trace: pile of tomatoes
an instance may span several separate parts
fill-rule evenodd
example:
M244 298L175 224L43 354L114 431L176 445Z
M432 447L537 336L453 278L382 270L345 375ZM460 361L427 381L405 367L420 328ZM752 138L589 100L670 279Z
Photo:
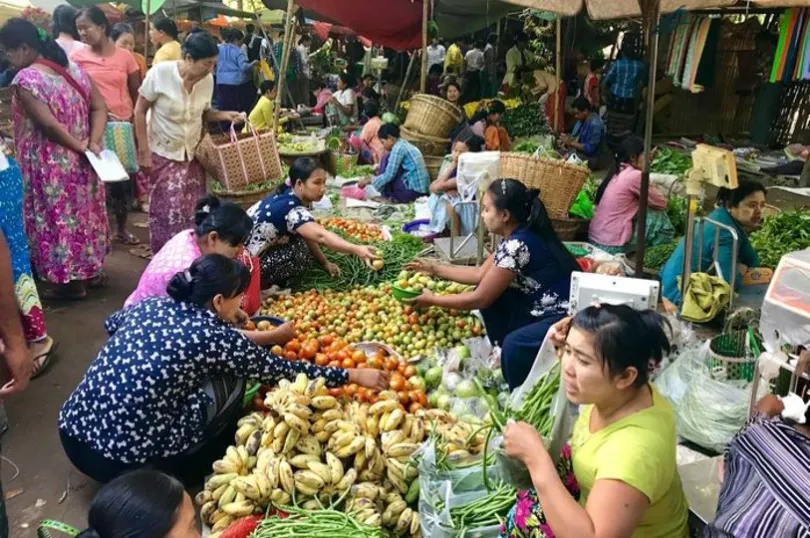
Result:
M451 310L443 310L435 307L417 311L393 298L389 284L376 287L358 288L344 292L329 291L317 292L313 290L273 300L264 304L260 314L274 316L294 322L299 338L297 342L299 349L284 351L300 358L317 361L317 354L337 340L348 343L369 342L385 343L406 359L430 353L436 348L449 348L460 344L463 339L482 335L484 331L481 321L473 315ZM336 360L327 356L324 364L328 365ZM341 365L343 361L350 357L340 357Z
M385 370L391 372L389 388L398 395L401 404L412 413L428 405L424 379L418 375L415 366L390 355L382 348L370 354L354 348L344 338L335 338L329 335L318 337L305 340L293 339L284 346L274 346L270 352L290 360L308 360L319 366ZM376 392L353 384L330 390L332 396L354 401L375 403L379 396Z
M318 220L323 226L340 230L349 236L355 239L366 242L372 242L381 241L384 239L382 231L378 226L355 220L345 219L337 217L331 217Z

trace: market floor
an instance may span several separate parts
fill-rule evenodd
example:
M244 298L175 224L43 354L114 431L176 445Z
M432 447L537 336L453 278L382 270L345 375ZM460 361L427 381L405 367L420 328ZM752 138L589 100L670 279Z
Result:
M147 262L128 253L129 247L115 245L113 253L108 257L106 268L110 278L108 287L102 290L93 290L87 299L81 302L45 304L47 330L59 345L51 369L42 377L32 382L25 393L7 402L6 407L9 420L9 430L2 440L2 484L6 496L11 538L32 537L38 524L43 518L61 521L81 529L85 527L87 508L99 485L74 469L63 453L56 425L58 410L81 379L89 364L106 339L104 320L122 305L135 286ZM144 228L130 228L140 239L148 243L148 234ZM137 222L147 220L144 214L134 214L130 220ZM13 478L17 472L11 462L19 469L19 474Z

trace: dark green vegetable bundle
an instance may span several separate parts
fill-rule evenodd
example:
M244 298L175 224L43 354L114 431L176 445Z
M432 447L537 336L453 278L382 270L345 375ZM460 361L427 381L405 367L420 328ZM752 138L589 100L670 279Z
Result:
M750 236L751 244L758 254L762 266L775 268L783 256L791 252L810 248L810 210L800 209L798 210L787 211L765 218L762 227Z
M341 274L334 278L327 274L320 266L314 265L299 279L294 284L294 288L298 290L314 289L320 291L327 289L344 289L360 286L374 285L395 280L401 271L404 265L412 261L425 247L421 240L408 234L396 231L392 241L364 243L376 247L384 265L382 269L374 271L367 266L364 261L355 256L342 254L326 249L322 250L327 260L340 268ZM363 243L356 239L350 238L340 230L332 229L335 233L356 244Z
M372 165L355 165L350 168L340 175L346 178L352 178L370 176L374 176L376 171L376 167Z
M526 137L538 135L548 134L550 130L544 108L538 103L528 103L506 111L501 118L501 124L507 131L511 137Z
M692 160L690 156L673 149L661 146L658 150L650 168L652 173L669 174L683 176L688 169L692 167Z
M675 230L675 235L681 235L685 234L686 230L688 203L688 199L682 196L674 195L669 198L667 205L667 214Z
M650 247L645 250L644 261L644 268L659 270L667 262L678 246L679 240L677 240L670 243Z
M460 531L459 535L463 536L465 531L485 527L492 526L502 523L509 511L515 503L516 490L507 484L501 483L493 491L466 504L451 508L450 512L453 528ZM438 502L435 508L440 512L444 509L444 502Z
M525 153L532 154L540 147L539 144L531 140L523 140L519 141L513 146L512 151L520 153Z

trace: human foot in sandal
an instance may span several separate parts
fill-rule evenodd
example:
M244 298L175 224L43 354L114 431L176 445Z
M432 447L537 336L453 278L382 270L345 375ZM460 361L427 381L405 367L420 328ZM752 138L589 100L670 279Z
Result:
M140 244L140 240L132 234L128 232L122 232L124 233L119 233L114 236L113 240L118 243L130 246L136 245Z
M96 276L86 282L87 286L92 289L97 289L106 287L109 281L109 276L106 271L102 269Z
M45 339L31 344L29 350L34 364L31 376L32 380L43 375L50 365L58 344L50 337L46 337Z
M39 290L39 294L42 299L56 301L71 301L82 300L87 297L87 291L84 285L80 282L73 281L67 284L55 285L51 285L45 288Z

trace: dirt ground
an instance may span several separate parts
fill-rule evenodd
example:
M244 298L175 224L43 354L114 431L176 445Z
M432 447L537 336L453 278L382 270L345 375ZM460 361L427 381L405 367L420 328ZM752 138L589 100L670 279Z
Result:
M6 496L11 538L35 537L36 526L43 519L52 519L64 522L81 529L86 525L86 516L90 501L98 488L97 484L74 469L64 454L59 438L56 422L60 407L81 379L86 369L107 338L102 324L108 316L120 307L134 288L147 262L130 254L127 247L116 245L113 252L107 259L107 268L110 278L107 289L91 291L87 300L73 303L45 303L48 333L57 341L59 346L52 366L44 376L32 382L27 391L6 404L10 431L2 438L2 483ZM145 228L130 228L143 241L149 241ZM134 214L131 220L144 222L147 218L142 214Z

